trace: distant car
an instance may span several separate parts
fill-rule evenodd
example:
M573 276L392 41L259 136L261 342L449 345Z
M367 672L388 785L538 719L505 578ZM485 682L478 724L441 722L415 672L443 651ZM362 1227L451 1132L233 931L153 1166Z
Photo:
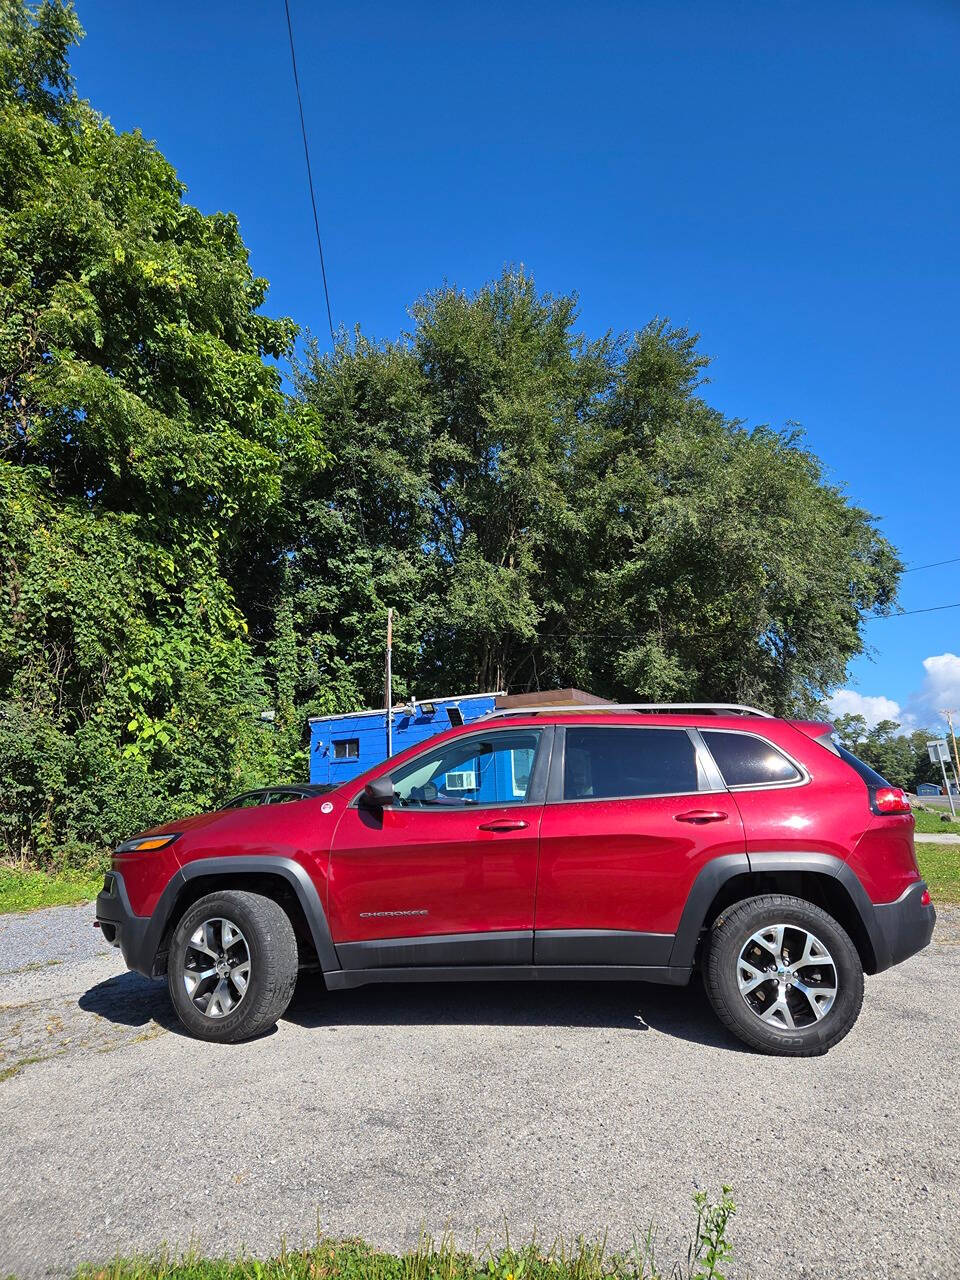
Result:
M240 794L222 805L218 811L287 803L317 796L328 792L334 789L334 784L291 784L251 790Z
M797 1057L823 1053L850 1032L860 1010L865 978L913 955L930 942L936 915L914 854L914 821L906 795L833 741L830 724L781 720L740 705L649 705L503 710L414 746L307 804L318 787L268 788L239 796L229 809L172 822L119 844L96 907L105 940L120 947L127 966L148 976L167 975L172 1002L183 1025L200 1038L228 1043L260 1034L286 1010L300 969L319 968L330 991L376 982L518 979L630 979L684 985L698 969L714 1009L726 1026L754 1049ZM282 807L262 816L253 809L279 803Z

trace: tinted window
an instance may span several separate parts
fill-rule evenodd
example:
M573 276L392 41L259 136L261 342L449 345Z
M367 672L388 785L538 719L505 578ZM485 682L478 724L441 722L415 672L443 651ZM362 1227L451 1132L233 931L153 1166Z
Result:
M334 740L333 747L333 751L334 759L357 759L359 755L359 739Z
M786 757L764 740L746 734L718 731L700 730L725 781L728 786L748 786L795 781L801 776L798 770Z
M855 770L868 787L889 787L890 785L881 775L842 746L838 744L837 751L841 758Z
M520 803L526 799L541 730L515 730L482 735L476 734L439 745L432 751L421 755L390 774L401 806L424 807L462 807L467 805Z
M695 793L699 788L694 746L686 732L678 729L585 727L567 729L564 766L564 799L621 798L649 795Z
M256 807L263 803L263 792L250 792L234 798L221 807L224 809L230 809Z

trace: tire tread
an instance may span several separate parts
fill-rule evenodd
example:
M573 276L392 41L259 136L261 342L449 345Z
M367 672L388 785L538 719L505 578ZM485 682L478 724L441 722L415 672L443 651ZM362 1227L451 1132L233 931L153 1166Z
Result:
M711 1004L718 1017L735 1036L760 1052L784 1056L809 1057L822 1055L846 1036L859 1015L863 998L863 974L859 956L851 939L836 919L823 909L805 899L785 894L764 894L745 899L723 910L711 926L703 972L704 985ZM750 1021L735 1016L723 978L721 950L724 940L735 933L745 918L761 911L773 916L798 909L811 917L810 928L815 931L818 922L838 934L850 953L847 957L859 979L849 993L853 1002L846 1015L828 1036L815 1039L803 1035L804 1028L793 1038L752 1028Z
M235 1043L258 1036L275 1024L289 1005L297 982L298 966L298 950L295 932L289 917L281 905L271 898L245 890L225 889L205 896L190 906L177 924L172 941L168 977L171 998L178 1016L187 1030L201 1038L222 1043ZM241 927L244 916L250 919L257 934L258 964L251 979L251 988L237 1008L238 1018L227 1015L222 1022L207 1019L189 1004L178 985L181 977L180 964L173 957L179 953L183 923L201 909L231 918L231 908Z

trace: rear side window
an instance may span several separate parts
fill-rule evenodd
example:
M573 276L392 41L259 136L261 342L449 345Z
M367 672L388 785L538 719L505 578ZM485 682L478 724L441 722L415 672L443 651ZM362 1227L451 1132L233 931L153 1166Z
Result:
M563 796L565 800L640 797L647 795L694 793L698 791L698 774L694 746L688 734L683 729L583 727L566 729Z
M795 765L769 743L762 739L748 734L709 730L700 731L728 787L782 784L798 780L802 776Z
M842 759L855 770L868 787L875 788L886 788L891 785L887 780L841 745L837 744L837 752Z

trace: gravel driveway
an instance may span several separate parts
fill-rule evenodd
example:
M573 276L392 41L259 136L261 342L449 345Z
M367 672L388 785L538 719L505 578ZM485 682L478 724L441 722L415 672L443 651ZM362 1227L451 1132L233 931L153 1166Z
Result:
M278 1031L246 1046L218 1047L187 1039L173 1021L164 985L129 974L91 926L91 906L0 917L0 1209L0 1273L32 1277L166 1242L268 1252L281 1241L312 1241L318 1228L398 1247L450 1226L464 1244L511 1234L609 1230L615 1244L658 1222L662 1260L672 1259L688 1237L692 1191L732 1183L740 1210L733 1222L738 1277L881 1280L956 1276L956 1226L960 1211L960 911L944 908L933 945L922 955L868 982L864 1011L853 1033L824 1059L782 1060L747 1053L718 1026L698 986L685 990L619 984L408 986L325 994L319 980L305 980Z

